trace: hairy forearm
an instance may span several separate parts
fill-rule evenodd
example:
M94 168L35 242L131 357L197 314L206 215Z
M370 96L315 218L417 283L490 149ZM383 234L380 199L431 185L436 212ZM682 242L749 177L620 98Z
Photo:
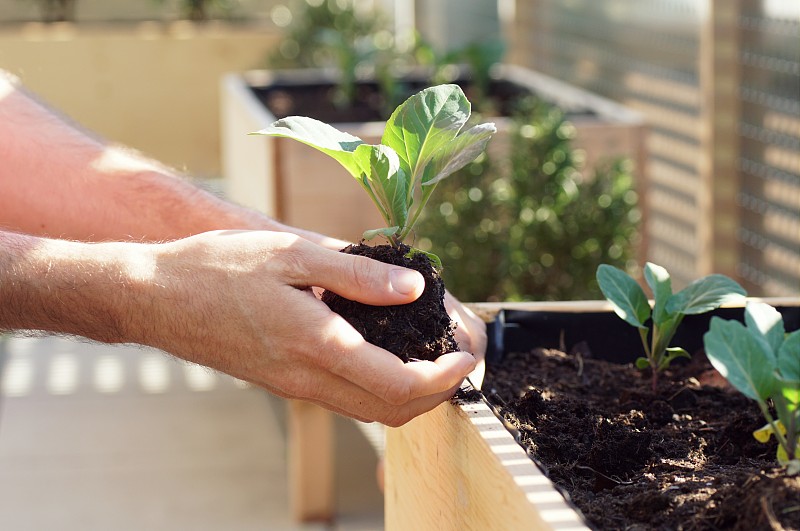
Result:
M0 227L43 236L90 241L131 239L136 240L162 240L173 239L217 228L267 228L270 220L253 212L231 205L196 187L170 169L135 152L111 145L85 132L38 101L10 77L0 75L0 214Z
M197 187L177 172L134 151L110 144L86 132L40 102L20 85L16 79L0 71L0 228L47 237L87 241L131 240L136 241L155 241L172 240L216 229L243 229L290 230L318 243L336 246L319 235L283 226L266 216L223 200Z
M42 238L26 235L0 231L0 330L14 330L25 329L78 335L105 342L126 342L136 340L132 321L142 313L148 299L142 287L152 290L146 279L154 271L148 245L114 243L92 244Z

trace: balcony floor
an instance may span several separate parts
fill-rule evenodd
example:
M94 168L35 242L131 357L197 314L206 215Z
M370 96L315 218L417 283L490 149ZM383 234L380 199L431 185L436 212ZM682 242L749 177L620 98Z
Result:
M286 475L285 405L282 400L232 378L177 360L154 350L131 346L111 346L63 338L45 337L25 338L13 337L0 346L3 396L0 405L0 521L3 529L118 530L294 530L317 529L367 530L383 528L382 498L374 483L376 456L352 421L336 418L336 476L337 516L335 525L296 525L289 516Z

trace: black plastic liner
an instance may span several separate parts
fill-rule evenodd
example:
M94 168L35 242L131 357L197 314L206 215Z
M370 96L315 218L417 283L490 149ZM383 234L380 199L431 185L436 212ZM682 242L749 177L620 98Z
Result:
M577 346L594 358L620 363L629 363L644 355L638 330L612 312L572 312L501 310L493 322L488 325L487 364L500 364L505 353L528 351L536 347L562 349L569 352ZM714 316L744 322L744 308L722 308L703 314L685 316L674 337L670 346L679 346L692 353L703 349L703 335L709 328L710 319ZM777 306L777 310L782 314L786 331L790 332L800 328L800 306Z

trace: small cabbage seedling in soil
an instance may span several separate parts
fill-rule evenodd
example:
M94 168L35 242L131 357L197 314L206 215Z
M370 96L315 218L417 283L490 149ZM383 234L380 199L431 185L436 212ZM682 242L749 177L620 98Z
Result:
M786 334L781 314L770 305L760 302L748 302L745 311L745 324L735 321L712 318L709 331L704 335L704 346L706 354L712 365L740 392L757 402L767 422L765 426L753 433L754 437L765 444L773 434L778 441L777 459L792 475L800 472L800 330ZM773 416L768 402L772 402L777 419Z
M724 275L714 274L699 279L673 295L670 275L663 267L648 262L644 269L644 277L654 296L654 305L652 309L644 292L637 282L624 271L606 264L599 265L596 276L599 286L603 294L611 303L617 315L639 330L646 357L637 358L636 364L639 369L651 368L653 392L657 386L658 373L666 369L674 359L681 357L689 358L690 354L680 347L670 347L670 343L685 315L706 313L728 302L742 299L746 292L739 284ZM652 330L646 325L651 322Z
M421 297L410 305L381 307L369 306L345 299L329 291L323 293L323 301L352 324L367 340L392 352L405 361L411 358L432 360L444 353L457 350L452 324L444 308L444 286L439 273L440 262L437 257L412 248L404 243L438 182L477 158L496 130L492 122L465 128L472 107L459 86L450 84L428 88L409 98L394 111L388 121L380 144L370 146L358 138L312 118L296 116L281 119L256 134L291 138L306 144L334 158L358 181L380 212L387 226L368 230L363 234L366 241L381 235L390 243L373 247L362 244L348 246L343 252L368 256L382 261L416 269L426 278L426 288Z

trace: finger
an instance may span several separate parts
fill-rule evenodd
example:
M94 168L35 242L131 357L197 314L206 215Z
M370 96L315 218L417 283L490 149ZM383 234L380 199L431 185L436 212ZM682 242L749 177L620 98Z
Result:
M454 333L454 337L458 345L460 350L472 352L472 341L466 324L457 309L452 308L448 310L448 314L455 325Z
M456 329L454 334L460 348L474 354L479 360L484 357L488 342L485 322L481 319L470 309L446 291L445 294L445 305L449 315L456 324Z
M392 426L400 426L415 417L432 409L453 396L460 385L455 385L444 391L416 398L400 405L391 404L347 380L326 371L302 369L292 365L292 370L285 374L281 381L305 382L314 381L314 386L301 383L295 386L277 387L260 384L272 393L285 398L298 399L314 403L336 413L366 422L379 422ZM291 374L296 369L296 374Z
M481 357L476 365L475 369L470 373L468 377L471 383L475 388L480 390L485 376L486 368L485 359Z
M406 268L380 262L366 257L347 254L326 249L306 242L303 255L305 275L304 281L308 284L328 289L346 298L370 305L388 305L405 304L416 300L423 292L425 285L424 279L420 273Z
M394 427L400 426L414 418L431 410L452 397L460 386L460 383L442 392L417 398L405 404L399 405L390 404L373 395L360 396L360 391L352 389L338 396L328 394L319 398L303 398L306 400L339 414L365 422L377 422Z
M447 390L436 394L418 398L401 407L389 406L388 413L381 415L382 423L392 427L398 427L418 416L430 411L451 398L456 392L461 384L454 386Z
M331 314L327 323L322 325L323 339L323 346L320 353L320 364L332 372L356 384L390 404L403 404L419 397L443 392L460 383L475 367L477 361L471 354L464 352L456 352L443 355L433 362L425 361L405 364L398 358L385 350L366 342L360 334L338 315Z

